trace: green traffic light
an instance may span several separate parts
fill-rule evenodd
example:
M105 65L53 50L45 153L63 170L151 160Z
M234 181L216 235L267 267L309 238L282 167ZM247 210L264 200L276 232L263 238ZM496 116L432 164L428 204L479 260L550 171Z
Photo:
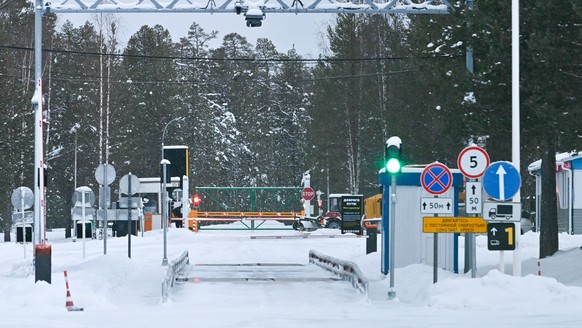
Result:
M396 173L400 172L401 166L401 165L400 161L396 158L391 158L387 161L386 165L386 169L387 169L389 173Z

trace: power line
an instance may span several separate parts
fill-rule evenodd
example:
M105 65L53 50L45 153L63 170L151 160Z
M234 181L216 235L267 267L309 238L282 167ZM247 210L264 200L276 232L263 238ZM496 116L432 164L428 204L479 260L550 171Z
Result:
M143 80L127 79L123 80L117 79L107 81L110 83L117 84L174 84L178 85L183 84L189 84L200 85L220 83L214 80L210 82L189 80ZM397 74L418 72L418 69L411 69L407 70L403 70L381 72L353 75L330 76L304 79L299 80L302 82L311 82L325 80L343 79L368 77ZM54 81L86 83L100 83L99 77L95 76L87 76L87 78L80 77L78 78L53 76L50 79ZM0 73L0 76L13 79L22 80L22 77L14 75L4 74ZM242 80L233 83L248 83L248 80ZM29 82L33 82L35 80L29 79Z
M8 0L8 1L1 5L0 6L0 10L4 9L6 7L15 1L17 0Z
M127 58L155 59L172 60L178 60L219 62L223 61L246 62L304 62L308 63L325 62L358 62L381 61L397 60L420 59L452 59L463 56L462 54L454 55L430 56L406 57L385 57L335 58L325 57L316 59L294 58L227 58L205 57L166 56L150 55L124 54L105 53L69 50L47 49L42 49L45 52L92 56L107 56ZM11 46L7 45L0 45L0 48L6 49L28 51L35 51L32 47Z

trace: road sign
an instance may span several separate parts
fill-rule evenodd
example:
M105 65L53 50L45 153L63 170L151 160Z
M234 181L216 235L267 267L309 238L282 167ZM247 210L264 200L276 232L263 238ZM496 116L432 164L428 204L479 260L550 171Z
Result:
M489 155L485 150L479 147L475 146L471 146L462 150L457 160L457 164L462 174L468 178L476 179L483 175L490 163Z
M515 250L515 223L488 223L487 226L488 246L488 250L497 250L501 251L508 250Z
M427 197L425 198L421 198L420 207L421 205L421 214L438 214L453 215L453 202L451 198L435 198Z
M92 221L95 212L94 208L87 208L73 207L71 210L72 218L73 220L78 221Z
M474 217L423 217L423 232L426 233L483 233L487 232L487 223L483 219Z
M506 221L517 222L521 220L521 204L516 202L514 203L507 203L485 202L483 206L483 219L487 221Z
M95 177L98 183L102 185L109 185L114 181L116 177L116 173L114 168L112 165L108 164L99 164L99 165L95 172Z
M307 201L311 201L315 196L315 192L313 188L309 187L305 187L301 192L301 195L303 199Z
M12 215L12 222L14 225L18 225L33 224L34 218L34 212L32 211L26 211L22 212L14 212Z
M482 186L480 182L467 182L465 189L465 208L467 214L478 214L482 212Z
M123 209L132 208L142 208L143 206L141 197L120 197L118 203L119 208Z
M510 199L518 192L521 185L521 180L519 172L510 162L499 161L491 164L486 170L483 176L483 186L486 193L492 198L499 201L505 201Z
M131 195L137 193L140 187L140 183L139 178L135 175L129 174L125 174L120 180L119 188L122 193L128 195L131 193ZM131 182L131 190L129 190L129 182Z
M436 195L442 194L448 191L452 184L452 175L449 169L443 164L436 162L427 166L423 171L421 175L421 184L426 191L431 194Z
M34 194L30 188L26 187L19 187L14 190L11 196L12 205L17 209L27 209L31 208L34 204Z
M93 191L89 187L85 186L81 186L76 188L72 196L72 203L74 207L79 208L91 208L95 203L95 196Z

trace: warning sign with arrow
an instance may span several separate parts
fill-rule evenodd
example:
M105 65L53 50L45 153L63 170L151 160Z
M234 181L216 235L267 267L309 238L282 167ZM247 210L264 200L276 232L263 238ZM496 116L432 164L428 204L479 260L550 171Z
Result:
M426 197L421 199L420 203L421 207L421 214L440 214L453 215L453 202L451 198L434 198Z

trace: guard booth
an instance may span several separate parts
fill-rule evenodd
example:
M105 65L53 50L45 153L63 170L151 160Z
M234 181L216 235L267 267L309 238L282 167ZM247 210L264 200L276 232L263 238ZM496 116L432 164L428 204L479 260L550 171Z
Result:
M166 177L167 189L169 196L170 205L168 206L171 222L178 228L183 228L183 219L186 218L189 213L189 207L185 206L185 200L189 199L188 191L189 189L189 179L189 147L182 145L176 145L172 146L163 146L163 158L170 161L170 163L167 167ZM174 179L178 179L179 183L179 187L175 187L169 184ZM163 166L161 166L161 172L160 176L163 176Z
M560 232L566 232L570 234L582 234L582 152L574 152L572 153L561 153L556 155L556 185L558 208L558 228ZM541 220L541 192L542 186L541 159L532 163L528 166L528 170L531 175L535 176L535 226L544 229L540 224Z
M421 198L434 197L422 188L421 181L421 175L425 166L411 166L403 167L401 173L397 175L395 226L395 268L401 268L413 264L420 263L433 266L434 233L423 233L423 216L429 216L421 213ZM379 181L383 187L382 212L382 228L381 271L385 274L389 274L389 249L390 245L389 236L390 209L391 204L391 174L381 169ZM458 233L453 233L437 233L438 243L438 267L458 274ZM438 196L453 199L453 216L458 216L459 191L463 184L463 177L459 169L450 169L452 176L452 184L450 190Z

